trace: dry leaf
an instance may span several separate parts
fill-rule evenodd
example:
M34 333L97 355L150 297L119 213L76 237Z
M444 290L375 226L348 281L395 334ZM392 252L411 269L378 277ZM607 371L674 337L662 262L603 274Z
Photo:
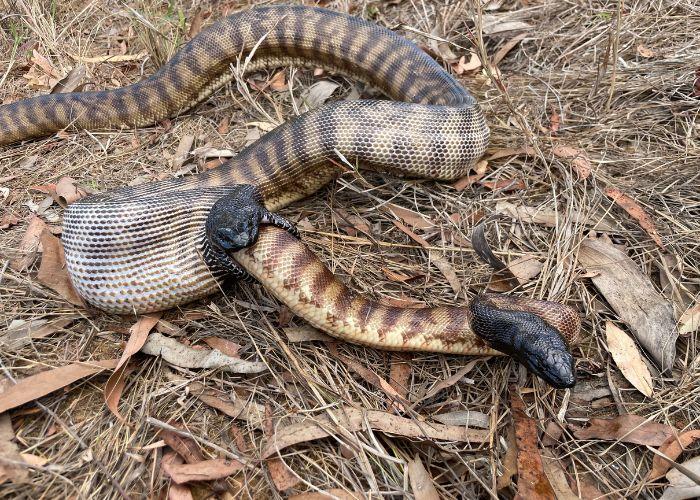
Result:
M457 62L451 64L453 71L458 75L463 75L465 72L477 70L477 69L481 68L481 61L478 56L475 52L469 52L469 61L466 60L466 56L462 55Z
M672 368L676 351L675 345L678 334L675 327L676 323L671 304L655 289L649 279L625 253L601 239L586 239L581 244L578 256L579 261L589 273L596 273L590 279L616 312L618 317L628 325L638 341L659 365L663 371Z
M535 156L537 153L535 149L531 147L527 146L526 147L516 148L503 148L493 151L487 158L488 161L490 161L506 157L515 156Z
M498 65L502 60L518 43L524 39L528 35L525 33L521 33L514 37L503 45L496 53L493 57L491 62L494 67Z
M30 220L29 225L19 245L19 250L26 255L11 261L10 266L15 271L20 272L28 268L34 261L42 233L48 226L38 217L33 215Z
M421 461L418 454L416 454L413 460L409 460L407 464L407 469L412 491L416 500L438 500L441 498L435 486L432 478Z
M421 399L420 401L431 398L441 391L454 385L460 381L465 375L471 371L478 362L483 361L489 358L481 358L479 359L473 359L468 362L454 374L446 379L441 380L431 387Z
M550 227L556 227L567 214L563 213L552 208L527 206L523 205L515 205L506 201L498 201L496 205L496 211L502 213L507 213L512 217L525 223L540 224ZM605 220L587 218L582 213L573 214L570 219L572 223L585 225L597 231L607 231L611 232L617 229L613 224Z
M211 389L207 389L203 384L197 382L193 382L188 385L191 394L210 406L235 419L245 420L251 427L261 429L264 418L264 406L250 401L243 401L239 396L232 400L224 396L219 392Z
M288 90L289 88L286 82L285 74L285 70L281 70L275 73L268 83L269 87L274 91L282 92Z
M319 107L327 101L333 93L340 85L329 80L321 80L310 86L306 92L302 96L304 101L310 109L315 109Z
M689 446L696 441L700 439L700 430L692 430L681 433L678 437L674 435L670 437L659 447L658 451L664 454L670 459L675 461L683 452ZM647 480L653 481L664 476L673 466L671 463L660 456L655 454L653 458L652 468L647 477Z
M8 481L16 484L25 483L29 481L28 469L22 465L25 461L15 441L16 437L13 428L11 418L9 413L2 413L0 416L0 485ZM0 384L0 397L11 384L10 380L3 380Z
M135 54L117 54L113 55L89 56L82 56L70 54L70 57L79 62L89 64L95 64L107 62L112 63L143 61L149 54L145 51Z
M350 358L339 353L335 343L329 343L328 345L331 355L342 362L347 365L349 369L357 374L368 383L380 389L393 401L396 408L400 411L405 411L404 405L408 405L408 402L382 377L375 371L364 366L360 363Z
M431 221L425 218L423 215L411 210L390 203L385 206L392 214L406 223L415 229L422 229L420 230L429 229L435 227L435 224Z
M219 368L232 373L259 373L268 369L265 363L248 361L228 356L217 350L209 350L195 349L182 344L176 340L165 336L157 332L152 332L140 351L146 354L162 357L165 361L173 365L185 368L202 368L206 369Z
M572 491L567 480L566 473L559 460L554 457L551 450L546 449L542 451L543 460L542 458L544 470L553 489L557 500L578 500L579 497Z
M585 151L577 148L562 144L557 144L552 148L552 152L555 156L569 160L572 167L577 174L580 180L585 180L590 176L592 169L590 161Z
M117 366L117 359L109 359L109 360L89 362L79 362L57 368L47 370L20 380L15 385L8 388L0 395L0 413L37 399L83 378Z
M300 477L296 475L282 459L276 458L266 460L266 465L271 478L277 490L281 492L285 491L297 485L302 481Z
M283 330L289 341L293 343L312 341L321 341L330 342L334 341L334 338L309 325L307 325L300 327L292 327L284 328Z
M412 369L412 355L408 353L393 352L391 356L391 360L389 380L391 385L402 398L407 399L408 391Z
M54 85L50 92L51 94L62 93L68 93L81 90L83 86L82 83L86 75L86 70L84 65L78 65L70 70L68 74Z
M185 462L189 464L201 462L204 458L199 446L193 439L181 435L175 432L165 429L161 429L158 434L168 446L174 450ZM181 427L178 425L173 425L176 427Z
M350 492L337 488L323 490L316 492L299 494L288 497L288 500L327 500L331 499L344 500L366 500L366 495L362 492Z
M56 201L64 208L78 200L84 197L88 194L86 190L76 185L76 181L69 177L61 177L55 187Z
M651 397L653 390L651 374L633 340L626 333L609 321L606 321L606 330L607 346L616 364L620 369L625 378L638 390L647 397Z
M654 221L642 207L634 200L623 192L616 188L609 187L604 190L605 194L624 209L628 214L638 221L640 225L661 249L666 249L656 229Z
M670 437L676 435L676 429L670 426L650 421L638 415L626 414L613 418L592 418L589 422L589 426L575 431L574 436L579 439L598 439L610 441L616 441L653 446L661 446Z
M517 462L518 452L515 431L513 425L509 425L507 429L506 444L506 453L503 462L503 474L498 478L497 485L497 490L499 491L510 486L512 482L512 478L517 472L518 460Z
M363 430L367 424L374 430L406 437L464 442L477 442L481 443L489 441L489 432L484 430L468 429L458 426L450 426L442 424L419 422L413 419L401 417L377 410L365 410L349 407L343 407L336 410L327 410L333 413L333 419L326 415L310 417L306 415L300 416L303 420L285 427L279 426L274 436L267 439L260 457L266 458L289 446L305 442L316 440L330 436L338 426L337 421L342 427L344 432L357 432Z
M490 417L484 413L473 410L459 410L450 412L432 416L432 419L447 425L457 425L469 427L474 427L486 429L491 427Z
M534 278L539 275L543 268L543 263L530 256L523 256L512 261L508 266L508 268L511 272L514 275L521 285L529 282Z
M488 160L482 160L477 163L473 169L475 173L461 178L451 185L452 187L458 191L461 191L470 186L481 179L486 173L488 166Z
M185 134L181 138L175 153L171 160L171 164L172 168L176 170L181 168L188 158L189 153L194 143L194 139L195 139L193 135ZM176 171L175 177L178 176Z
M656 54L654 51L648 48L642 44L639 44L636 49L638 54L642 57L647 58L651 58L655 56Z
M691 308L684 312L681 316L678 323L679 327L678 328L680 335L687 335L696 331L700 328L700 303L697 303Z
M516 499L528 499L533 498L540 499L555 500L555 493L544 471L541 457L538 448L538 433L536 421L525 413L524 403L518 394L515 386L511 386L510 390L511 394L510 400L516 439L518 473L517 492Z
M105 385L103 392L105 402L108 408L121 422L125 422L125 420L118 410L118 404L124 382L126 378L127 364L131 357L140 350L147 338L149 333L155 326L162 315L162 311L141 316L129 330L129 338L124 350L115 370L110 376Z
M552 134L557 134L560 128L562 120L562 117L555 111L554 110L550 116L550 120L549 129L550 130Z
M0 220L0 230L7 229L19 223L19 219L14 215L10 213L5 213Z
M496 181L481 181L480 184L488 189L495 191L508 192L525 189L526 185L524 181L521 177L517 177L512 179L500 179Z
M167 472L173 481L179 484L195 481L210 481L227 477L243 469L245 465L236 460L230 459L211 459L189 464L170 464L167 468Z
M524 22L517 20L509 20L514 16L509 12L502 12L504 13L492 14L486 14L482 16L482 29L484 34L491 35L508 31L530 30L532 26Z
M34 339L43 338L56 332L64 328L81 316L78 315L62 316L51 321L43 319L21 320L13 320L4 333L0 334L0 345L4 350L11 351L15 351L29 344Z
M669 482L669 486L665 489L663 495L659 498L662 500L675 500L696 499L700 497L700 485L694 479L689 477L677 469L674 469L668 472L666 476ZM700 455L686 461L681 464L683 468L696 475L700 475Z
M203 339L211 348L216 349L228 356L236 358L239 357L238 353L241 346L238 344L229 340L217 337L207 337Z
M73 286L68 275L65 265L65 259L63 247L59 239L57 238L47 228L42 231L40 239L42 247L42 258L37 278L38 281L58 293L62 298L75 305L85 307L85 303Z
M188 36L190 39L194 37L201 31L205 16L209 12L205 12L201 7L198 7L195 12L194 16L192 18L188 32Z

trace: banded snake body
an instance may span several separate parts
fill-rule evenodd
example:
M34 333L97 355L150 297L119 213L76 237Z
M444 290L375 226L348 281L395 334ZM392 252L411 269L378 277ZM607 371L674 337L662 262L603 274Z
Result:
M379 25L324 9L299 6L256 8L228 16L200 32L154 75L128 87L102 91L44 95L0 106L0 145L48 135L67 128L95 130L147 126L192 108L232 78L230 66L252 54L244 67L250 72L269 67L292 65L322 68L375 86L393 100L340 100L304 114L274 129L221 167L203 173L131 187L125 187L79 200L66 210L62 237L69 274L78 293L93 305L113 313L144 313L173 307L219 291L223 276L248 272L299 315L326 332L351 341L388 349L433 351L463 354L509 353L555 387L571 387L575 382L574 364L567 344L579 333L580 321L574 309L558 303L498 295L479 295L464 307L405 309L382 306L350 291L295 237L292 226L271 211L312 194L339 173L330 160L342 156L365 167L388 171L404 176L448 180L463 177L486 150L490 133L476 99L434 60L409 41Z

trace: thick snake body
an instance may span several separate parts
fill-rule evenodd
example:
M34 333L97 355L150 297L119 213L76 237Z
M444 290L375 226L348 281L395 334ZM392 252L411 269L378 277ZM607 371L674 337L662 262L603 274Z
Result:
M216 264L204 227L213 204L243 184L256 186L267 209L274 210L313 193L338 175L339 160L401 175L448 180L464 176L485 151L490 133L474 97L435 61L409 41L378 25L320 8L275 6L239 12L208 27L187 44L153 76L128 87L103 91L40 96L0 107L0 145L46 135L68 128L81 129L130 128L149 125L189 109L231 78L231 65L239 66L242 72L291 64L323 68L374 85L394 100L337 101L304 114L276 128L221 167L197 175L118 189L83 199L67 208L64 218L63 242L68 270L76 290L91 304L114 313L141 313L170 308L218 291L227 269ZM287 260L284 268L295 276L276 274L278 259L287 259L279 248L293 249L292 236L273 229L261 232L261 240L248 251L239 252L235 260L285 302L317 304L312 314L306 306L300 312L316 326L353 341L398 349L420 349L469 354L487 352L483 341L476 337L469 324L486 317L488 325L527 323L526 327L542 332L541 314L506 299L500 306L492 301L473 303L471 307L412 310L382 308L354 295L326 273L312 273L311 269ZM568 307L546 302L545 312L569 315ZM503 319L496 307L516 316Z

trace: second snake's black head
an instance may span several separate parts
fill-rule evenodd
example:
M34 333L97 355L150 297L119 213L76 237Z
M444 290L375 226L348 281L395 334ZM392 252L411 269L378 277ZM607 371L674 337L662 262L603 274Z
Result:
M257 188L250 185L238 185L233 188L232 192L222 197L213 205L206 222L206 233L210 243L216 248L226 251L234 251L249 247L257 241L260 222L266 218L267 212L262 204Z
M471 324L474 333L487 342L490 346L515 358L531 372L538 376L555 388L572 388L576 382L574 359L566 341L558 331L538 316L530 312L506 310L496 307L487 301L475 298L470 305L473 317Z

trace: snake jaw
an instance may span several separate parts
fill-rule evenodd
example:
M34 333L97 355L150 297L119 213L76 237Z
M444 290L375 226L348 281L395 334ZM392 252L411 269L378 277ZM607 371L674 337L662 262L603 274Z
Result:
M530 371L556 388L569 388L575 386L576 380L574 359L569 350L568 344L560 332L534 313L523 311L506 310L495 307L484 297L476 297L469 306L473 316L471 323L474 333L487 342L490 346L515 358Z

